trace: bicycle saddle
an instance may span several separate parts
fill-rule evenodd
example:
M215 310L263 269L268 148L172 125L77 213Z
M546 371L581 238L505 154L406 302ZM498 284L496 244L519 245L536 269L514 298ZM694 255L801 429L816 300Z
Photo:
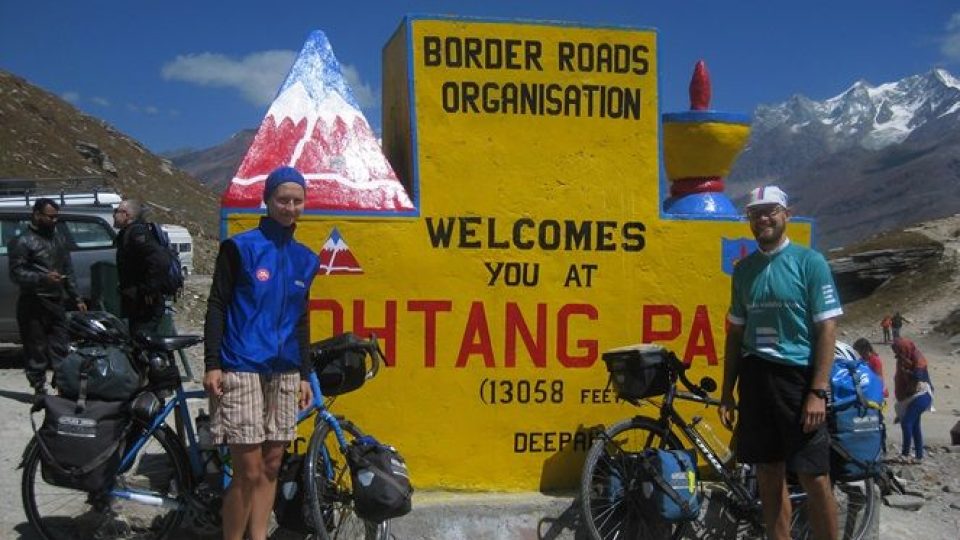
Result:
M151 350L174 351L192 346L203 341L203 336L199 335L187 335L163 336L140 334L138 337L139 344L145 348Z

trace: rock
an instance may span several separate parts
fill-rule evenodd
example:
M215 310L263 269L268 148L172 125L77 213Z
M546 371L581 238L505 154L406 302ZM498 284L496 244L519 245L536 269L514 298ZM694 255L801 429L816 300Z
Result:
M848 302L867 296L875 289L897 275L906 271L914 271L928 260L941 258L944 250L942 243L921 247L898 249L886 249L866 251L829 261L840 295ZM960 309L956 315L960 319Z
M916 511L921 509L925 503L924 498L910 495L891 495L884 498L884 501L887 506L904 510Z

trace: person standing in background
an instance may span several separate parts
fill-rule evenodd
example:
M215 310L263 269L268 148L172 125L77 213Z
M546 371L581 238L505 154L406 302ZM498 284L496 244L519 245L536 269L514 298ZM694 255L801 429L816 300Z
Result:
M86 306L77 293L71 256L62 233L57 228L59 205L51 199L41 197L34 202L30 226L19 236L14 238L9 245L9 278L21 288L17 303L17 319L25 356L25 374L36 395L46 394L46 369L55 369L68 352L69 336L67 329L65 303L85 312Z
M900 332L902 327L904 323L910 323L910 321L901 315L897 310L891 319L892 338L895 340L900 337Z
M168 265L167 254L151 232L150 226L143 218L144 209L140 201L133 199L125 199L114 209L114 226L120 230L115 241L117 270L123 315L128 319L131 337L138 334L156 334L165 313L165 297L159 290L159 282Z
M892 321L890 315L885 315L880 324L881 326L883 338L883 343L888 343L891 339L891 331Z
M921 414L932 409L933 397L933 387L929 376L927 360L911 340L904 338L895 338L891 347L897 360L894 382L896 403L895 411L901 425L902 433L902 447L900 461L906 463L920 463L924 456L923 439L921 425ZM914 457L910 456L911 445L914 450Z

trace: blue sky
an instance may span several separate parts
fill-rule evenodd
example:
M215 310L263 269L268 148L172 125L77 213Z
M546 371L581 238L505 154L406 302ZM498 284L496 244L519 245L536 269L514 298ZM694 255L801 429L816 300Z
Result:
M79 109L105 120L155 151L215 146L240 129L256 127L308 33L316 28L325 31L371 124L380 128L381 49L407 13L555 20L657 28L658 32L663 112L687 109L687 85L696 59L706 59L713 81L715 110L751 113L758 104L781 102L797 92L818 100L838 94L860 78L877 85L940 67L960 74L960 5L954 0L893 1L885 0L781 1L573 1L569 0L403 1L272 1L233 0L225 2L167 0L163 2L112 1L0 0L0 67L73 102Z

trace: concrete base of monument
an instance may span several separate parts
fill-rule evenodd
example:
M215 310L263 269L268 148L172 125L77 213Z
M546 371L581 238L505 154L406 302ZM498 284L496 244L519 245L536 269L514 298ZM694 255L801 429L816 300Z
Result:
M441 539L458 540L511 539L573 539L586 538L585 532L577 532L580 519L579 502L571 495L546 495L539 493L472 493L450 492L417 492L414 496L414 509L410 514L391 522L392 537L399 539Z
M417 492L414 498L414 510L408 516L391 521L391 535L395 539L492 540L510 539L525 540L579 540L590 538L582 524L579 500L572 495L546 495L539 493L491 493ZM723 538L728 540L753 538L758 535L742 522L738 523L717 504L722 498L723 489L710 489L717 486L706 486L700 518L693 526L687 537L701 539ZM880 515L882 510L878 499L877 511L873 513L865 540L876 540L879 536ZM843 527L847 516L841 515L841 538L850 538L853 527ZM863 495L851 492L846 496L858 497ZM851 520L860 520L864 516L850 516ZM855 504L853 508L862 508L861 504Z

